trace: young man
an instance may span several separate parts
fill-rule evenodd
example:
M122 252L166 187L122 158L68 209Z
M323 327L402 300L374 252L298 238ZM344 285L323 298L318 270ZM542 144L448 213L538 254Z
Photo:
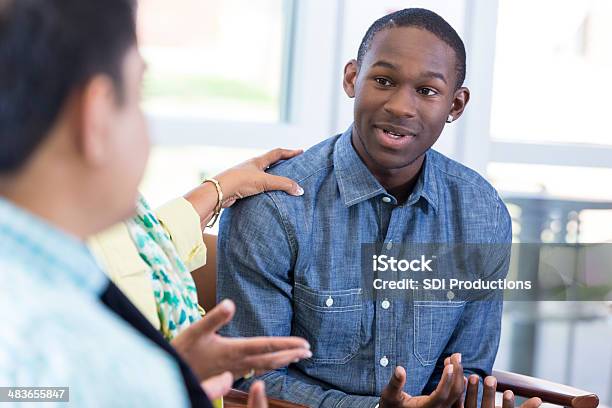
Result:
M402 243L503 244L511 243L511 222L507 209L495 190L478 174L431 149L446 125L460 118L469 100L469 90L462 86L465 76L465 48L455 30L437 14L423 9L405 9L380 18L367 30L356 59L348 62L344 71L344 90L354 100L354 123L345 133L326 140L299 156L272 169L271 173L294 178L306 191L301 200L270 193L240 202L223 216L219 236L218 296L234 298L240 311L223 333L233 336L271 335L276 336L293 334L305 337L313 345L313 358L262 376L271 395L314 407L451 406L463 391L463 370L484 377L492 368L499 341L502 304L498 297L490 301L422 302L378 297L366 298L361 265L361 244L381 242L389 250ZM495 251L487 261L487 276L504 277L507 272L509 251ZM444 359L454 353L453 364L444 368ZM428 395L409 399L400 390L412 395Z
M139 100L144 64L137 48L133 0L1 0L0 5L0 280L0 385L15 387L70 387L65 396L76 406L211 406L203 387L216 398L232 385L232 373L281 365L277 358L293 361L309 354L304 339L223 339L215 332L231 319L235 306L227 300L173 339L173 348L104 275L84 245L85 238L130 216L135 210L137 190L147 159L149 142ZM228 181L231 177L244 196L257 193L255 182L241 183L239 179L258 179L258 187L276 183L252 164L223 180L227 198L239 192ZM249 407L267 407L261 382L254 387ZM208 193L203 188L189 196L203 204ZM14 401L24 401L19 390ZM273 156L259 157L260 164ZM218 196L213 186L213 204Z

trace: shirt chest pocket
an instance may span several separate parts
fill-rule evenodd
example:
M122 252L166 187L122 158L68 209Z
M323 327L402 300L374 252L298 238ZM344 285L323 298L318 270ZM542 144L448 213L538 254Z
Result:
M415 301L414 306L414 355L423 366L435 364L455 329L465 307L465 302L420 301Z
M359 336L361 327L362 309L362 292L361 288L342 290L328 291L316 290L300 284L294 284L294 311L293 334L307 339L311 345L313 355L310 360L314 363L325 364L344 364L357 354L359 347Z

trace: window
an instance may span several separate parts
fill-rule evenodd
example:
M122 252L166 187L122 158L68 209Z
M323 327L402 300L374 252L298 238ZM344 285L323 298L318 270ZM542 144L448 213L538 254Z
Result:
M610 227L612 223L612 187L602 181L612 178L612 168L597 168L508 163L490 163L487 169L488 178L503 194L513 219L514 241L539 242L593 243L612 242L612 233ZM528 228L531 232L526 235L521 222L531 223ZM534 231L535 223L540 226Z
M490 163L487 169L488 179L500 189L504 191L510 191L544 197L548 196L573 200L612 201L612 185L603 181L612 179L612 168L597 168L510 163Z
M144 107L148 113L156 115L182 116L257 122L276 122L282 119L281 108L286 52L286 40L290 22L286 16L292 3L281 0L179 0L170 2L165 0L141 0L139 4L139 39L143 55L148 65L144 89Z
M612 3L606 0L541 0L536 2L527 0L500 0L498 9L491 121L491 135L493 139L509 141L569 143L612 145L612 134L609 123L610 111L609 96L612 92L612 83L609 79L609 74L612 70L612 49L608 40L612 37Z
M149 121L154 147L141 189L154 206L182 194L197 185L203 175L213 175L242 161L276 147L308 147L331 135L330 129L335 113L332 96L341 71L335 60L338 11L338 3L325 0L310 0L306 2L290 0L179 0L172 2L161 0L140 0L139 5L139 39L143 55L148 64L148 71L145 79L143 105Z

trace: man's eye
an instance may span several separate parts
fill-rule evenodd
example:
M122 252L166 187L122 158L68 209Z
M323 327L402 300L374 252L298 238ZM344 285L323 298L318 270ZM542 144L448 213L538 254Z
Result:
M431 88L424 87L417 90L417 92L426 96L433 96L438 94L439 93Z
M385 78L381 77L379 77L375 78L375 80L378 84L385 87L389 87L393 85L391 81Z

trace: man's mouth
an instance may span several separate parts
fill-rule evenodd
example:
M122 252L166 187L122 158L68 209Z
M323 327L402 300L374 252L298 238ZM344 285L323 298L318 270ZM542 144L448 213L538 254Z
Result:
M407 135L403 134L396 133L386 129L382 129L384 133L395 139L398 139L403 137Z
M375 125L375 127L383 131L385 135L386 135L394 139L398 139L407 136L414 136L414 133L406 129L394 126L386 125Z
M378 143L386 148L395 149L402 148L408 144L411 143L415 136L413 133L406 129L390 126L377 125L374 126L377 136L376 136Z

